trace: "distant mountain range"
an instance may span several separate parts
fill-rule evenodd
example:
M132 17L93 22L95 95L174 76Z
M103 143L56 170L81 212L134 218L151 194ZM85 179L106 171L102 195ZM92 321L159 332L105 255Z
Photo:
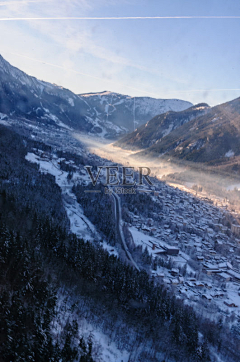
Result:
M174 99L170 100L157 99L146 97L132 97L111 92L90 93L77 95L70 91L59 86L39 80L10 65L4 58L0 56L0 120L8 117L17 119L20 123L24 118L42 125L46 124L86 133L109 139L118 139L115 145L126 149L139 150L136 156L159 157L165 157L203 163L213 166L224 164L236 163L240 157L240 97L234 100L212 108L203 103L194 106L189 102Z
M144 124L155 116L170 111L182 111L192 106L192 103L176 99L156 99L148 97L133 97L112 92L104 91L105 92L96 93L80 94L79 96L85 100L89 107L95 111L95 118L102 129L110 124L118 128L123 132L120 133L126 133L134 131L139 126Z
M206 165L213 166L228 164L232 162L237 166L239 162L240 150L240 97L234 100L211 108L205 104L201 104L190 108L186 111L182 112L169 112L154 118L147 123L145 127L141 127L127 136L115 143L115 145L125 148L134 149L139 148L144 149L137 153L135 157L165 157L172 159L179 159L189 161L205 163Z
M146 97L131 97L109 92L78 95L68 90L56 85L39 80L34 77L28 75L10 64L0 55L0 113L5 114L8 116L22 117L42 123L49 123L57 126L70 127L74 130L98 135L107 138L113 139L132 131L138 125L144 124L155 115L171 110L178 111L185 109L192 105L191 103L179 100L172 100L154 99Z

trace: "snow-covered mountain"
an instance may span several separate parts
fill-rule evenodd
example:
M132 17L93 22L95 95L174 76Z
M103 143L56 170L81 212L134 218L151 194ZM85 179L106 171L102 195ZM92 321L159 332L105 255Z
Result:
M65 126L82 131L90 131L93 127L90 117L91 111L83 100L70 91L59 86L42 81L30 76L9 64L1 55L0 57L0 112L9 116L22 117L43 123L54 124L57 126Z
M110 124L120 129L122 134L131 132L141 125L142 125L157 115L170 111L182 111L192 106L192 103L177 99L158 99L147 97L133 97L112 92L104 91L105 92L83 94L79 95L80 98L85 100L89 106L95 111L95 117L101 128L108 127Z
M157 116L152 119L145 124L139 127L133 132L126 135L121 139L116 142L117 146L128 149L140 149L147 148L153 145L158 143L165 137L178 128L196 118L207 113L211 109L206 103L202 103L191 107L184 111L176 112L171 111Z
M191 103L179 100L166 100L143 97L136 98L109 92L90 94L77 95L69 90L53 84L39 80L36 78L28 75L10 64L0 54L0 113L10 116L21 117L38 122L50 124L62 127L69 127L74 130L94 134L108 138L116 138L134 130L137 126L145 123L155 115L171 110L178 111L183 110L191 106Z
M122 140L118 141L117 145L127 148L145 148L134 155L140 158L144 157L155 158L163 157L177 161L182 160L204 164L210 167L215 167L219 173L220 169L231 174L239 174L240 146L240 97L231 101L212 107L203 104L199 106L192 107L186 111L175 114L166 114L166 119L164 120L164 115L157 117L149 122L146 126L134 133L126 136ZM166 120L172 121L178 121L178 127L173 128L169 133L159 137L158 131L162 132L162 126ZM191 117L187 122L179 123L182 117L189 113Z

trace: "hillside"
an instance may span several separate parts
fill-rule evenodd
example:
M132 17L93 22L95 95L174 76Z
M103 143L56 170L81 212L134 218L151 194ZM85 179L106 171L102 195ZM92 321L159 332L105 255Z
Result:
M58 126L66 126L71 127L77 130L86 131L90 131L93 126L87 117L90 115L90 111L84 101L68 90L50 83L41 81L29 75L14 67L0 56L0 112L9 116L22 117L32 120L38 121L42 123L51 124Z
M106 92L83 94L79 95L90 107L95 110L98 121L101 126L105 125L109 123L121 128L124 133L132 132L138 127L144 124L157 115L170 111L182 111L192 106L192 103L176 99L158 99L147 97L133 97L116 93L105 91Z
M51 147L21 137L11 130L0 125L0 204L1 208L0 219L0 286L1 290L0 303L1 330L0 361L106 362L129 361L132 355L136 355L135 361L158 362L168 355L172 362L179 362L179 353L190 362L196 361L200 349L205 349L201 360L207 362L210 354L207 338L208 322L200 320L191 307L176 299L167 289L154 283L145 270L138 272L115 256L109 254L95 239L94 243L78 238L70 232L67 220L66 200L62 200L60 187L54 182L59 180L46 172L46 155L52 152ZM40 151L35 160L45 167L44 172L33 162L29 162L29 155ZM83 160L75 155L68 155L81 165ZM61 164L63 176L67 172L63 171L70 163L61 157L67 163ZM205 333L203 342L198 337L198 330ZM217 337L217 329L211 325L212 334ZM179 337L178 328L184 336L184 343ZM144 339L144 348L138 348ZM53 165L52 156L48 161Z
M138 128L133 132L127 135L118 141L117 141L115 145L123 148L130 149L138 149L147 148L159 142L163 138L169 134L174 130L186 123L192 120L197 118L198 116L206 114L210 108L208 105L203 103L189 108L186 110L180 112L176 112L170 111L163 114L157 116L152 119L144 125Z
M0 113L9 117L18 117L35 121L33 122L67 128L73 130L100 136L106 138L116 138L133 130L133 109L136 109L136 125L139 119L140 124L144 123L157 114L170 110L181 110L189 107L190 103L178 100L159 100L148 98L136 98L136 105L134 106L134 98L109 92L100 93L96 95L86 95L78 96L69 90L51 83L45 82L28 75L10 64L0 55Z
M238 298L238 287L231 283L215 308L214 300L208 305L204 300L198 286L191 283L193 291L188 289L190 278L200 275L195 283L206 282L205 276L199 273L201 265L196 259L194 244L200 245L202 231L213 227L207 248L203 245L201 252L205 255L215 244L219 224L215 227L212 222L217 218L223 229L226 218L221 210L171 187L160 181L154 180L158 197L145 193L120 195L117 203L105 193L104 174L96 188L97 193L85 193L94 189L85 168L88 164L95 170L103 160L85 150L79 145L69 150L71 142L65 134L60 140L61 150L56 143L56 134L49 126L48 133L53 133L46 146L46 136L38 130L38 139L15 133L16 123L7 123L7 127L0 124L0 264L1 312L2 327L0 351L0 361L16 361L93 362L117 361L154 362L166 360L176 362L181 360L190 362L214 360L215 350L221 355L228 356L222 361L239 362L239 351L234 349L236 342L236 332L228 333L228 319L220 331L217 323L219 315L226 310L225 300ZM159 251L164 247L177 245L181 253L175 257L160 256ZM227 226L222 234L227 245L239 245ZM206 309L214 311L215 321L209 322ZM229 261L236 265L237 248L236 253L230 254ZM220 259L223 255L229 255L229 249L218 250ZM208 276L208 282L219 288L218 281ZM128 254L132 257L139 269L132 267ZM176 289L176 269L179 274L179 285ZM180 224L179 215L185 220L185 226ZM122 247L124 238L127 250ZM120 240L120 229L124 237ZM161 281L160 273L166 277ZM151 242L157 243L153 248Z
M230 162L234 168L237 165L240 154L240 97L234 100L214 107L209 109L207 113L182 125L146 149L137 153L135 157L141 157L145 156L149 158L163 157L174 160L180 160L203 163L208 166L216 166L220 165L225 168Z

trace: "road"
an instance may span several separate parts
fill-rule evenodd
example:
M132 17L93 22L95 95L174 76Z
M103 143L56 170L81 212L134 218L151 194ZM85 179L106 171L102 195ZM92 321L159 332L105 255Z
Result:
M122 220L121 205L121 201L119 196L111 190L112 192L112 194L111 194L114 200L115 214L116 223L117 229L118 232L124 249L127 256L127 257L135 268L139 271L140 271L139 267L133 259L131 254L128 249L122 229Z

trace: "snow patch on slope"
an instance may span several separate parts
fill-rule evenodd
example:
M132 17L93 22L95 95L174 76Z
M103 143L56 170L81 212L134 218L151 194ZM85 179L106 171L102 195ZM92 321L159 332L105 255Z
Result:
M74 100L72 98L68 98L68 102L73 108L74 106Z
M33 153L28 153L25 158L29 161L35 163L39 164L41 173L48 173L55 176L55 180L59 187L61 187L64 206L68 217L70 221L70 230L74 233L79 237L84 238L87 240L98 240L99 236L93 224L85 216L81 207L78 203L75 195L71 191L73 184L67 180L68 173L63 171L59 169L58 163L60 159L54 160L43 160L39 157Z
M227 153L226 151L225 157L229 157L227 158L233 157L235 153L231 150L230 149Z
M174 123L170 123L168 128L163 131L162 133L162 137L164 137L168 135L172 130L174 125L172 124Z
M90 335L93 345L92 354L94 361L99 362L129 362L129 353L125 350L121 350L117 347L116 343L112 342L110 338L100 330L100 328L88 322L86 318L82 315L82 311L84 307L81 300L75 300L62 289L60 289L57 296L56 317L52 322L52 327L51 331L54 337L54 340L61 341L61 334L64 333L64 327L69 323L73 324L74 319L78 324L78 328L76 345L79 345L80 340L82 336L87 341ZM73 303L75 306L73 309Z

